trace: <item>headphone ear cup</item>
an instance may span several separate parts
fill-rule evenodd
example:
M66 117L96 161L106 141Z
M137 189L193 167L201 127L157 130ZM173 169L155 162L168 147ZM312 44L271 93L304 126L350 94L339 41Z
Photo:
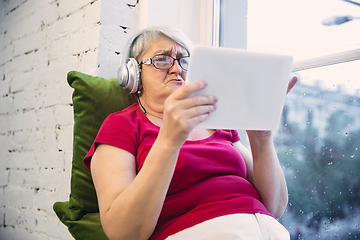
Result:
M119 83L123 88L131 93L135 93L138 90L140 78L140 72L139 65L135 59L133 58L130 58L126 59L125 64L119 67L118 72L118 81Z
M133 58L128 58L130 59L127 59L126 63L129 75L129 85L130 93L134 93L138 91L139 84L140 78L140 71L138 62Z

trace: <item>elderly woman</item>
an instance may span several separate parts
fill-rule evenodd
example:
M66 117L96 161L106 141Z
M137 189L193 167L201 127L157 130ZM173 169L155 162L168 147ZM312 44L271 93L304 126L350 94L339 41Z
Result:
M288 196L286 183L275 151L271 131L247 131L252 154L240 143L238 134L235 130L199 129L194 127L206 119L212 111L216 111L216 96L189 97L190 94L206 87L206 79L192 84L185 84L190 51L190 42L180 31L167 27L151 27L136 34L125 51L127 60L122 62L121 68L132 67L123 65L132 61L136 73L129 73L131 78L135 78L135 90L138 94L138 102L121 111L110 115L104 122L84 162L91 171L97 194L102 226L109 239L279 239L289 239L289 235L285 228L276 221L275 217L280 217L287 206ZM295 78L290 81L289 91L296 82Z

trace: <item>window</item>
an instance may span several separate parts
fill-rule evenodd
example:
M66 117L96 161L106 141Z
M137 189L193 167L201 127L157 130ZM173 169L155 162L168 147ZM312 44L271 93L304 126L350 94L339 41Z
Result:
M195 1L191 0L174 0L170 1L166 0L154 0L150 1L140 1L140 28L144 28L148 26L161 25L169 25L174 26L182 30L193 43L199 44L212 45L213 17L213 1L205 0L199 0Z
M355 61L298 71L299 82L287 97L280 126L275 135L277 151L287 179L290 197L288 208L280 220L289 231L293 239L360 239L360 88L360 59ZM154 0L148 5L142 1L144 11L140 10L141 27L165 23L163 19L170 19L170 24L181 28L195 43L244 49L290 55L294 56L295 62L353 50L357 56L360 45L360 5L360 1L340 0L275 0L271 1L259 0L201 0L197 1L189 0L176 1ZM338 26L333 23L353 19ZM163 11L166 9L178 9L173 11Z
M289 190L289 206L280 220L289 231L293 239L360 239L360 97L360 60L353 60L348 62L309 69L296 72L299 78L299 83L287 96L279 129L275 134L276 145L280 161L284 168ZM360 4L356 1L326 0L301 0L296 1L280 0L268 1L248 0L247 37L247 49L252 50L290 55L294 56L295 62L318 57L350 51L356 56L352 59L360 59L360 36L357 31L360 27ZM343 20L351 20L337 26ZM323 61L317 58L313 63Z

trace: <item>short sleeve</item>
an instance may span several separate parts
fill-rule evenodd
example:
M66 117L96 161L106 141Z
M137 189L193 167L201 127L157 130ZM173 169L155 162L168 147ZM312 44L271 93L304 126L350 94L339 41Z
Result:
M110 115L106 118L101 126L97 135L89 151L86 155L83 161L86 168L90 170L90 162L98 144L105 144L117 147L129 152L135 156L136 155L137 137L137 132L135 124L127 114L122 114L122 112L118 112Z
M239 141L240 141L240 137L237 131L238 130L231 130L232 136L232 140L231 140L233 143Z

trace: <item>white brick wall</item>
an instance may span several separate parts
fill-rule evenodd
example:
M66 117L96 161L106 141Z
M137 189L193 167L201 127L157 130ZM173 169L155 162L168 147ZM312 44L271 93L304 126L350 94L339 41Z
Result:
M97 74L102 77L107 78L117 78L117 70L119 65L120 57L119 53L123 51L123 47L131 36L139 30L140 14L140 8L136 0L121 1L117 0L102 0L101 13L101 25L99 46L98 65Z
M74 69L96 76L100 28L100 0L0 0L0 239L32 240L53 239L72 239L66 228L57 218L52 209L53 202L68 200L72 152L72 138L73 116L71 104L72 90L66 82L66 73Z

